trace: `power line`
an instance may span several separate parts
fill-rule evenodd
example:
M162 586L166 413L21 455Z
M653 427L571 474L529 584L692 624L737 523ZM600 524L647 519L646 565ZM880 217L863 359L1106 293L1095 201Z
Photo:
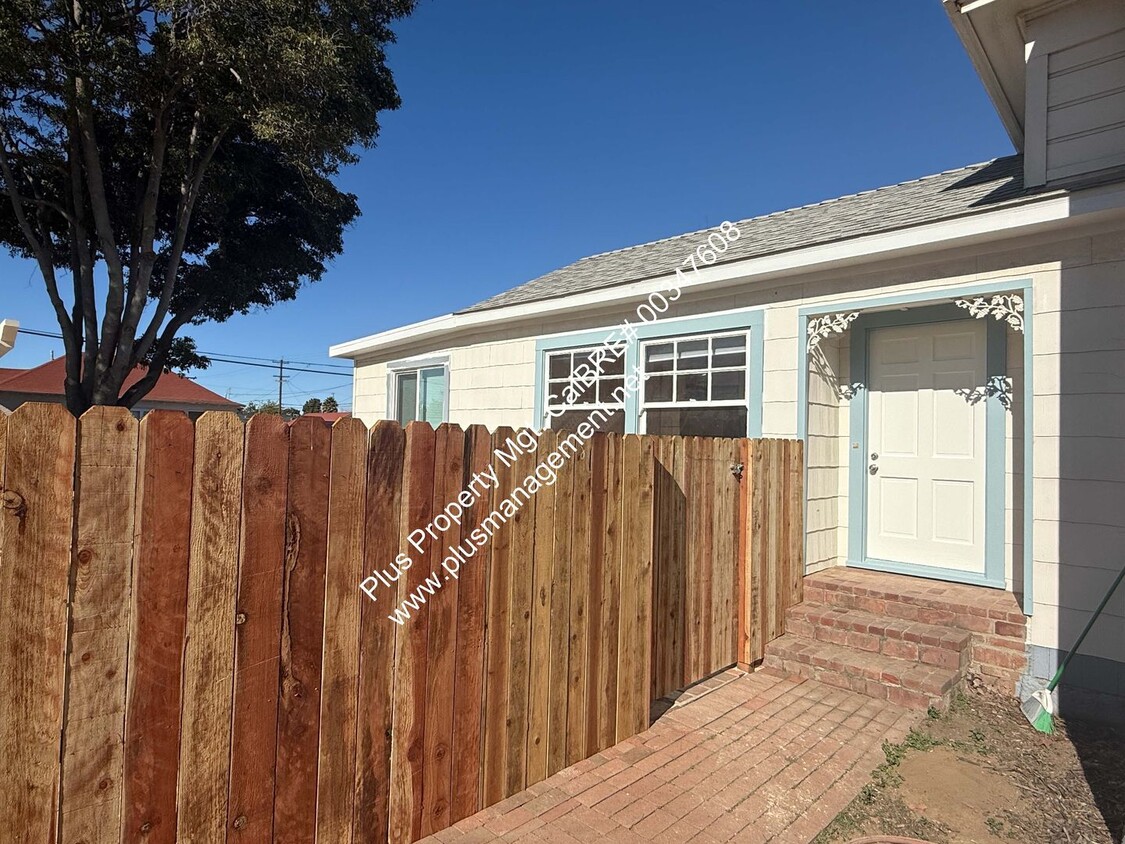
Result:
M344 372L292 367L294 363L306 366L336 366L348 371L352 369L351 365L335 364L321 364L309 362L293 361L220 353L199 352L213 361L235 365L250 366L274 369L287 368L294 373L305 373L330 375L338 377L347 377ZM55 332L48 332L20 327L19 333L42 337L57 339L62 339L62 334ZM233 358L247 358L244 360L237 360ZM260 363L254 361L265 361Z

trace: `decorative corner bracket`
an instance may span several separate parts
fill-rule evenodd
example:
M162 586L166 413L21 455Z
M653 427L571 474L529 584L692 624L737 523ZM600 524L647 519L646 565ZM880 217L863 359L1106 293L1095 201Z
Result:
M848 312L821 316L809 320L807 328L808 335L806 351L810 355L818 349L821 340L833 334L840 334L847 330L848 326L859 316L859 312Z
M978 297L971 299L955 299L955 304L959 307L967 310L972 317L979 319L991 316L999 321L1004 321L1014 330L1022 333L1024 329L1024 302L1021 296L1017 294L1000 294L989 297Z

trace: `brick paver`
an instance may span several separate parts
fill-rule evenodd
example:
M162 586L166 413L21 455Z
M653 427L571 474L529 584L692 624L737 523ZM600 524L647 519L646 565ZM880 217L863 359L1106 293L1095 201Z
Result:
M774 842L778 844L805 844L859 792L874 768L883 761L882 742L900 742L922 715L896 705L814 681L762 672L747 674L732 669L693 688L643 733L559 773L521 793L427 839L425 844L445 844L499 841L532 844L582 842L649 844L656 842Z

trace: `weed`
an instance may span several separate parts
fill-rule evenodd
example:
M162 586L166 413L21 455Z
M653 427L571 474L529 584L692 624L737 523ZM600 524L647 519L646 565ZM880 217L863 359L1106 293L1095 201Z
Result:
M1004 825L1003 821L995 817L989 817L985 819L985 823L992 834L1000 836L1003 830Z

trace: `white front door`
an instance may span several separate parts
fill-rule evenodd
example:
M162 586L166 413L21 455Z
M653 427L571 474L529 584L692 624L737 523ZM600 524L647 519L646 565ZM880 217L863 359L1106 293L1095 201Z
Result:
M960 320L950 322L880 328L869 331L868 352L867 558L983 574L985 569L985 478L986 404L981 389L986 382L986 327L981 320Z

